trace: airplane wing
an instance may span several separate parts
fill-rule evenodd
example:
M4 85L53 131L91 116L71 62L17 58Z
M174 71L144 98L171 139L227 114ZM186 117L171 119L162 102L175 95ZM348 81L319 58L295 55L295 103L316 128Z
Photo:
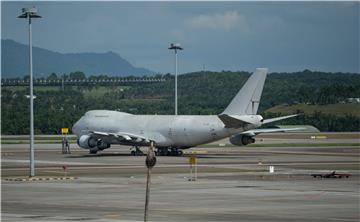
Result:
M125 141L144 142L149 142L150 140L148 138L138 135L130 133L120 132L116 133L112 133L96 131L90 131L91 134L96 137L99 138L116 139L120 141Z
M245 131L239 134L241 134L251 136L255 136L261 133L271 133L280 132L295 131L300 130L304 130L307 128L303 128L299 127L297 128L278 128L262 129L256 129Z

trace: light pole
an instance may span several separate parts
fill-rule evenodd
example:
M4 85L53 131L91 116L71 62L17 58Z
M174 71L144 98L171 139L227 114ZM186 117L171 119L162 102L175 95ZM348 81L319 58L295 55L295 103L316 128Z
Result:
M177 96L177 50L183 50L183 49L180 45L179 43L171 43L170 47L167 49L174 50L175 54L175 115L179 114L178 113Z
M30 83L30 177L34 177L35 175L34 153L34 121L33 102L33 98L34 100L33 93L33 82L32 61L32 40L31 23L31 19L34 18L41 18L41 16L37 15L37 10L34 6L33 8L23 8L22 10L22 14L17 18L24 18L28 19L29 23L29 63Z

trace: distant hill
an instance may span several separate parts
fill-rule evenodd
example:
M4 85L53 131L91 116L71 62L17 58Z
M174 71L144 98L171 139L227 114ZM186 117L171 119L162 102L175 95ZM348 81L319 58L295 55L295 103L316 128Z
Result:
M44 49L37 47L33 47L33 58L34 74L37 76L46 76L53 72L58 74L61 73L68 73L76 71L83 71L87 76L94 75L105 74L111 76L127 76L131 75L138 76L153 74L155 72L147 69L135 67L127 61L114 52L98 53L68 53L64 54ZM28 74L28 46L8 39L1 41L2 58L1 59L1 72L3 78L22 77Z

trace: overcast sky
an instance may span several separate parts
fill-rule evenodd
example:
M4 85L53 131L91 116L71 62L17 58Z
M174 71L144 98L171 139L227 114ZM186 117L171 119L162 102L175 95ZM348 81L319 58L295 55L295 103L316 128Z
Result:
M33 44L37 46L59 52L101 52L114 51L134 65L151 69L162 73L173 72L173 55L167 48L171 42L180 42L185 49L179 53L179 61L180 73L201 70L205 64L205 70L242 70L251 71L258 67L269 67L271 72L280 71L297 71L306 69L337 72L359 72L359 2L165 2L6 2L1 1L1 39L10 39L27 44L27 24L24 20L15 18L20 14L22 7L36 6L43 18L33 22Z

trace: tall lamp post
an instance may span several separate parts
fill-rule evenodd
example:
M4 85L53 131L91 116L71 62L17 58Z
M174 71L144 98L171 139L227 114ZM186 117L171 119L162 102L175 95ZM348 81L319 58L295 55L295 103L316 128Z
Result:
M177 96L177 68L178 70L177 65L177 51L179 50L183 50L183 48L181 47L179 43L171 43L170 47L167 49L174 50L175 54L175 115L179 114L178 113Z
M22 10L22 14L17 18L24 18L28 19L29 23L29 64L30 84L30 177L34 177L35 175L34 153L34 122L33 101L34 98L33 93L33 81L32 60L32 41L31 22L32 18L40 18L42 17L37 14L37 10L34 6L33 8L23 8Z

